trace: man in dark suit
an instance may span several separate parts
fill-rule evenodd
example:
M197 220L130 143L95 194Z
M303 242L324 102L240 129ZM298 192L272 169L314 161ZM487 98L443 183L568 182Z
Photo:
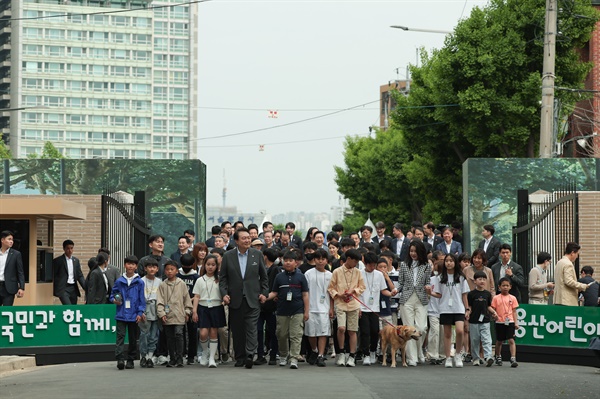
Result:
M302 252L303 246L303 242L301 238L301 237L294 235L295 229L295 224L292 222L288 222L285 226L286 231L289 233L290 239L290 245L295 246L301 250Z
M488 261L488 265L493 265L498 262L501 243L499 240L494 237L495 229L492 225L484 225L483 228L482 235L484 239L479 242L478 248L484 250Z
M80 296L80 292L77 286L77 281L85 291L86 286L79 260L73 256L74 244L73 240L65 240L63 243L64 254L54 259L52 264L54 276L53 283L53 295L59 298L63 305L77 304L78 297Z
M268 294L268 279L263 254L259 251L250 247L251 241L248 229L240 228L234 234L234 239L238 248L226 252L222 260L219 275L219 285L224 304L229 305L229 328L233 335L233 342L236 359L235 367L253 368L253 357L258 345L257 338L257 324L260 311L260 303L264 303Z
M222 228L218 225L216 225L211 228L211 232L212 236L205 241L205 243L209 249L211 249L215 247L215 238L221 234Z
M428 243L431 245L432 249L436 249L439 244L443 242L443 241L442 237L436 235L435 232L435 225L431 222L425 224L423 228L425 235L425 239L422 241Z
M453 240L453 236L452 229L447 227L443 230L442 235L444 241L437 246L436 249L441 251L445 254L453 254L458 256L462 251L462 245L458 242Z
M376 235L373 239L373 241L379 244L381 241L385 240L392 241L391 237L385 234L386 227L384 221L380 221L375 224Z
M12 249L14 241L13 233L7 230L0 233L1 248L0 253L0 306L13 306L15 293L19 299L24 296L25 282L23 265L21 253L19 251Z
M390 249L397 257L400 262L405 262L408 256L409 250L410 241L404 234L405 230L405 226L401 223L395 223L392 228L392 232L395 238L392 240Z
M521 303L521 294L520 292L521 288L525 286L525 281L523 269L522 267L511 260L512 251L509 244L506 243L501 245L499 255L501 260L492 266L492 270L496 287L496 293L500 293L499 286L499 280L503 277L508 277L511 281L511 288L509 292L512 295L516 297L518 302Z

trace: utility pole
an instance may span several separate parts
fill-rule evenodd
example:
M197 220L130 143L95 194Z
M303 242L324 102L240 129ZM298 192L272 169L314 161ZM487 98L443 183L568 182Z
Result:
M557 0L546 0L546 17L545 24L543 64L542 87L540 138L540 158L551 158L553 150L554 114L554 98L556 42L557 26Z

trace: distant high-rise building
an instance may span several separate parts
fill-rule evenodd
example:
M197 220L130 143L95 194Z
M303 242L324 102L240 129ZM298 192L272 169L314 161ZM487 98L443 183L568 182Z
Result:
M0 0L0 131L16 158L41 153L45 141L50 141L68 158L122 158L185 159L197 157L197 71L198 65L197 4L183 4L178 0Z

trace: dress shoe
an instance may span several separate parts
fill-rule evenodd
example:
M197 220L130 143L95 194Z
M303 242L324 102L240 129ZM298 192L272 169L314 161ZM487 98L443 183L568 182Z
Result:
M253 367L253 356L248 356L245 361L245 368L250 369Z
M245 359L238 359L235 364L234 366L237 367L243 367L245 364Z
M254 365L262 365L267 364L267 361L265 357L259 357L254 361Z

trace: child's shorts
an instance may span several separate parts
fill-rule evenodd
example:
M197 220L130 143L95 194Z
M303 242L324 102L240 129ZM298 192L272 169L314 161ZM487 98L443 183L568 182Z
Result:
M510 323L507 325L503 323L496 323L495 326L496 336L496 340L499 341L505 341L510 339L514 339L515 335L515 327L514 323Z
M454 314L440 314L440 325L453 325L457 322L459 321L464 322L465 320L465 315L463 314L456 313Z
M331 336L331 322L328 313L309 313L309 319L305 323L305 336L312 337Z
M340 310L336 308L336 312L338 324L338 328L341 327L345 327L349 331L358 331L358 321L359 309L351 311L346 311Z
M223 306L206 307L198 304L198 328L220 328L225 326L226 324L224 308Z

